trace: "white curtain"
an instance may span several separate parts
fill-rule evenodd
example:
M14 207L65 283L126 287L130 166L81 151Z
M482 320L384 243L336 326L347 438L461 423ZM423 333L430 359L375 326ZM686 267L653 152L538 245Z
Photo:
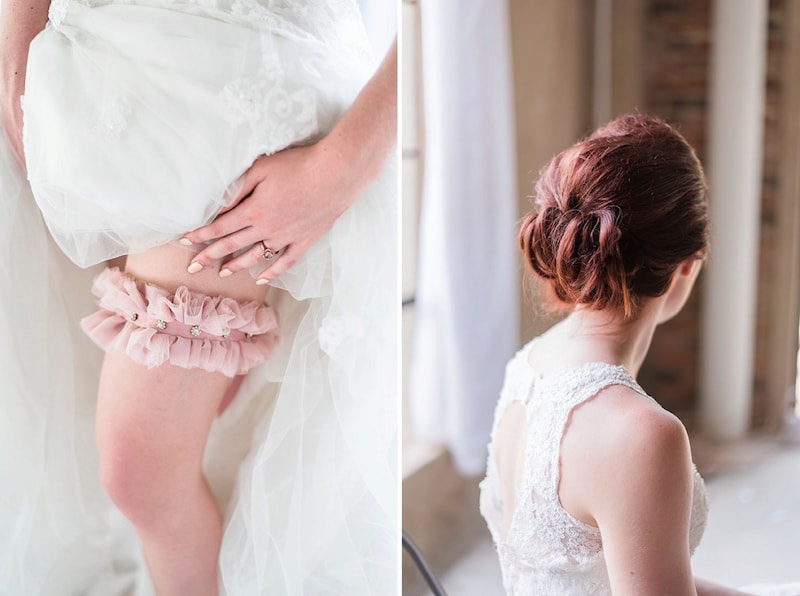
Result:
M494 0L436 0L421 2L425 143L414 344L408 392L413 433L419 438L444 443L452 453L457 468L465 474L478 474L484 468L494 406L502 384L505 363L517 348L519 336L518 273L516 250L517 187L509 24L506 2Z

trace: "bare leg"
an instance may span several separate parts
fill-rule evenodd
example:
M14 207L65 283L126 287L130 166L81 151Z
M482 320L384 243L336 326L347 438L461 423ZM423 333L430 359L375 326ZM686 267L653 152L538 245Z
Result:
M216 596L218 558L222 532L222 517L202 473L203 452L211 425L232 380L218 373L184 369L167 364L149 370L122 354L108 352L104 362L98 395L97 430L101 479L111 498L130 520L140 536L158 596ZM208 295L226 295L241 301L264 299L265 289L256 285L245 271L225 279L218 278L216 267L191 275L185 272L192 254L177 247L167 246L127 258L126 272L139 280L152 282L172 290L181 285Z

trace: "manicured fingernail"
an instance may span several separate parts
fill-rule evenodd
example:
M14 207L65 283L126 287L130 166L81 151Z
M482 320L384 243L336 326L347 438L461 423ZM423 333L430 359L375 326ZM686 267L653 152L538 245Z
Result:
M271 280L263 278L260 278L255 281L256 285L265 285L269 284Z
M185 237L184 237L179 240L179 242L180 244L186 246L190 246L194 243L191 240Z
M192 262L189 266L187 270L190 273L195 273L201 271L203 268L203 264L199 262Z
M224 278L229 276L233 274L234 273L230 269L224 268L222 269L221 269L219 273L219 277Z

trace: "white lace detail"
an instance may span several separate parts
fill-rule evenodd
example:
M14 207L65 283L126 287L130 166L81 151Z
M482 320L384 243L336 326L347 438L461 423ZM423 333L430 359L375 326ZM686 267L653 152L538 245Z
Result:
M335 39L341 41L337 31L338 25L345 24L348 28L352 23L361 23L361 17L356 0L233 0L230 13L254 17L257 24L276 28L288 33L296 33L303 32L321 40Z
M49 12L50 19L54 26L59 27L65 18L70 1L93 7L115 4L139 4L198 12L212 16L225 16L228 20L232 18L240 24L255 28L266 28L296 38L317 40L346 51L354 51L362 57L369 53L369 47L361 18L361 14L356 0L52 0Z
M60 27L66 15L69 4L69 0L52 0L48 10L48 18L52 25L57 28Z
M539 379L528 361L530 347L528 343L507 365L505 382L496 410L492 442L502 415L512 402L520 402L525 406L527 419L526 451L523 476L511 520L507 524L500 481L496 467L493 446L490 445L486 477L481 484L481 511L487 522L498 552L506 592L517 596L549 594L611 595L599 530L576 519L561 507L558 497L560 443L570 412L578 405L610 385L624 385L646 396L645 392L622 367L601 363L592 363L576 368L559 371L545 379ZM702 478L694 468L694 492L691 517L690 542L692 553L699 543L706 524L708 508L707 495Z
M125 97L117 96L108 101L102 106L97 125L93 129L108 138L119 138L128 125L128 120L132 112L131 104Z
M372 58L369 44L356 0L233 0L229 9L222 9L232 16L240 18L254 26L266 28L297 39L313 39L336 49L341 58L343 64L371 62ZM231 0L219 0L225 2Z
M258 146L264 143L269 143L269 147L262 148L264 153L269 154L318 133L318 126L315 93L309 88L302 88L292 91L287 89L284 73L279 59L271 55L265 55L259 76L241 78L226 84L222 91L223 110L226 120L233 125L246 124L251 128L251 144Z
M305 39L314 38L309 33L294 23L287 17L272 10L256 0L235 0L231 6L231 15L248 19L260 25L276 30L291 34L301 39ZM302 14L308 11L302 7L298 7L297 12Z

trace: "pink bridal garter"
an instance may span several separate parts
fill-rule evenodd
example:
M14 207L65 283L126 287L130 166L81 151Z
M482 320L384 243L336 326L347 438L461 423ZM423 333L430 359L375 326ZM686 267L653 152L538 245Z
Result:
M274 309L266 304L253 302L241 303L231 298L206 296L182 286L172 293L157 285L140 283L113 267L104 271L95 279L92 290L97 299L100 310L80 321L82 328L93 341L104 350L125 353L136 362L151 368L167 362L182 368L220 372L229 377L243 374L258 363L268 359L279 336L277 319Z

